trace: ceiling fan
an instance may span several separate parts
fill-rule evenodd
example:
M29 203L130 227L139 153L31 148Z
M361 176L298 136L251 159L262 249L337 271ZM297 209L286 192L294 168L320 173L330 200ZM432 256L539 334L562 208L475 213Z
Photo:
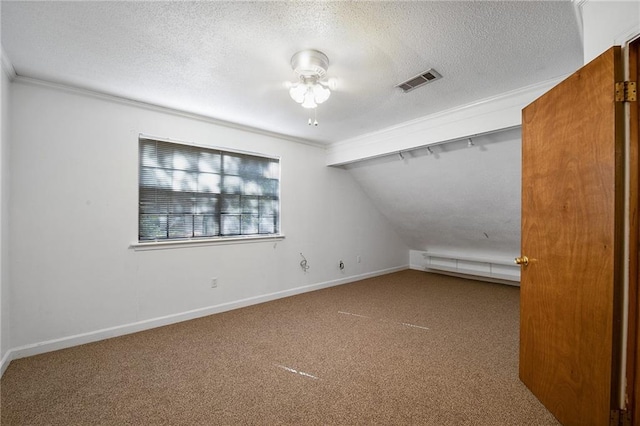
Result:
M335 79L325 81L326 73L329 66L329 59L323 52L313 49L308 49L297 52L291 57L291 65L298 78L296 82L287 82L286 86L292 99L306 109L316 109L318 105L323 103L328 100L331 94L331 89L335 89ZM317 118L312 123L316 126L318 125ZM312 124L310 117L308 124Z

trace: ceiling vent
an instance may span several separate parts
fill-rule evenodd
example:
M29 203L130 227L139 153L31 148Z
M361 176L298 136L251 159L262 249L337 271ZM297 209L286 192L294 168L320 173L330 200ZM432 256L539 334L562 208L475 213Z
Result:
M400 88L406 93L424 85L442 78L442 77L438 72L433 69L428 70L410 79L395 86Z

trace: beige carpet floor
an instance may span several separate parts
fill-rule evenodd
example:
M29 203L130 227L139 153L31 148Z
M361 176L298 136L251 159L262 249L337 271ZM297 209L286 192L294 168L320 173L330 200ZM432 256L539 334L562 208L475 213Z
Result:
M13 361L1 379L0 402L2 425L331 425L555 425L559 424L518 379L518 336L519 288L408 270L112 339Z

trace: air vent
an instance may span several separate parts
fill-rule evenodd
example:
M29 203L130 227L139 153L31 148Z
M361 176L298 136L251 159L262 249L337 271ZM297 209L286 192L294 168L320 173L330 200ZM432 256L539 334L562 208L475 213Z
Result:
M433 69L430 69L425 72L418 75L406 81L395 86L400 88L406 93L417 88L422 86L426 84L442 78L442 77L438 72Z

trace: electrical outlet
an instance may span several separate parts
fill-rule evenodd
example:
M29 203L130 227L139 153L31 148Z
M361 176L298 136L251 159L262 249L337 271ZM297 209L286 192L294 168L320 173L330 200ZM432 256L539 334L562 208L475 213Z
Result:
M359 263L361 263L361 256L358 255L356 258L356 262Z
M345 266L343 261L341 259L339 263L339 268L340 270L344 270Z
M218 279L219 278L215 277L211 279L211 288L217 288L218 284Z

